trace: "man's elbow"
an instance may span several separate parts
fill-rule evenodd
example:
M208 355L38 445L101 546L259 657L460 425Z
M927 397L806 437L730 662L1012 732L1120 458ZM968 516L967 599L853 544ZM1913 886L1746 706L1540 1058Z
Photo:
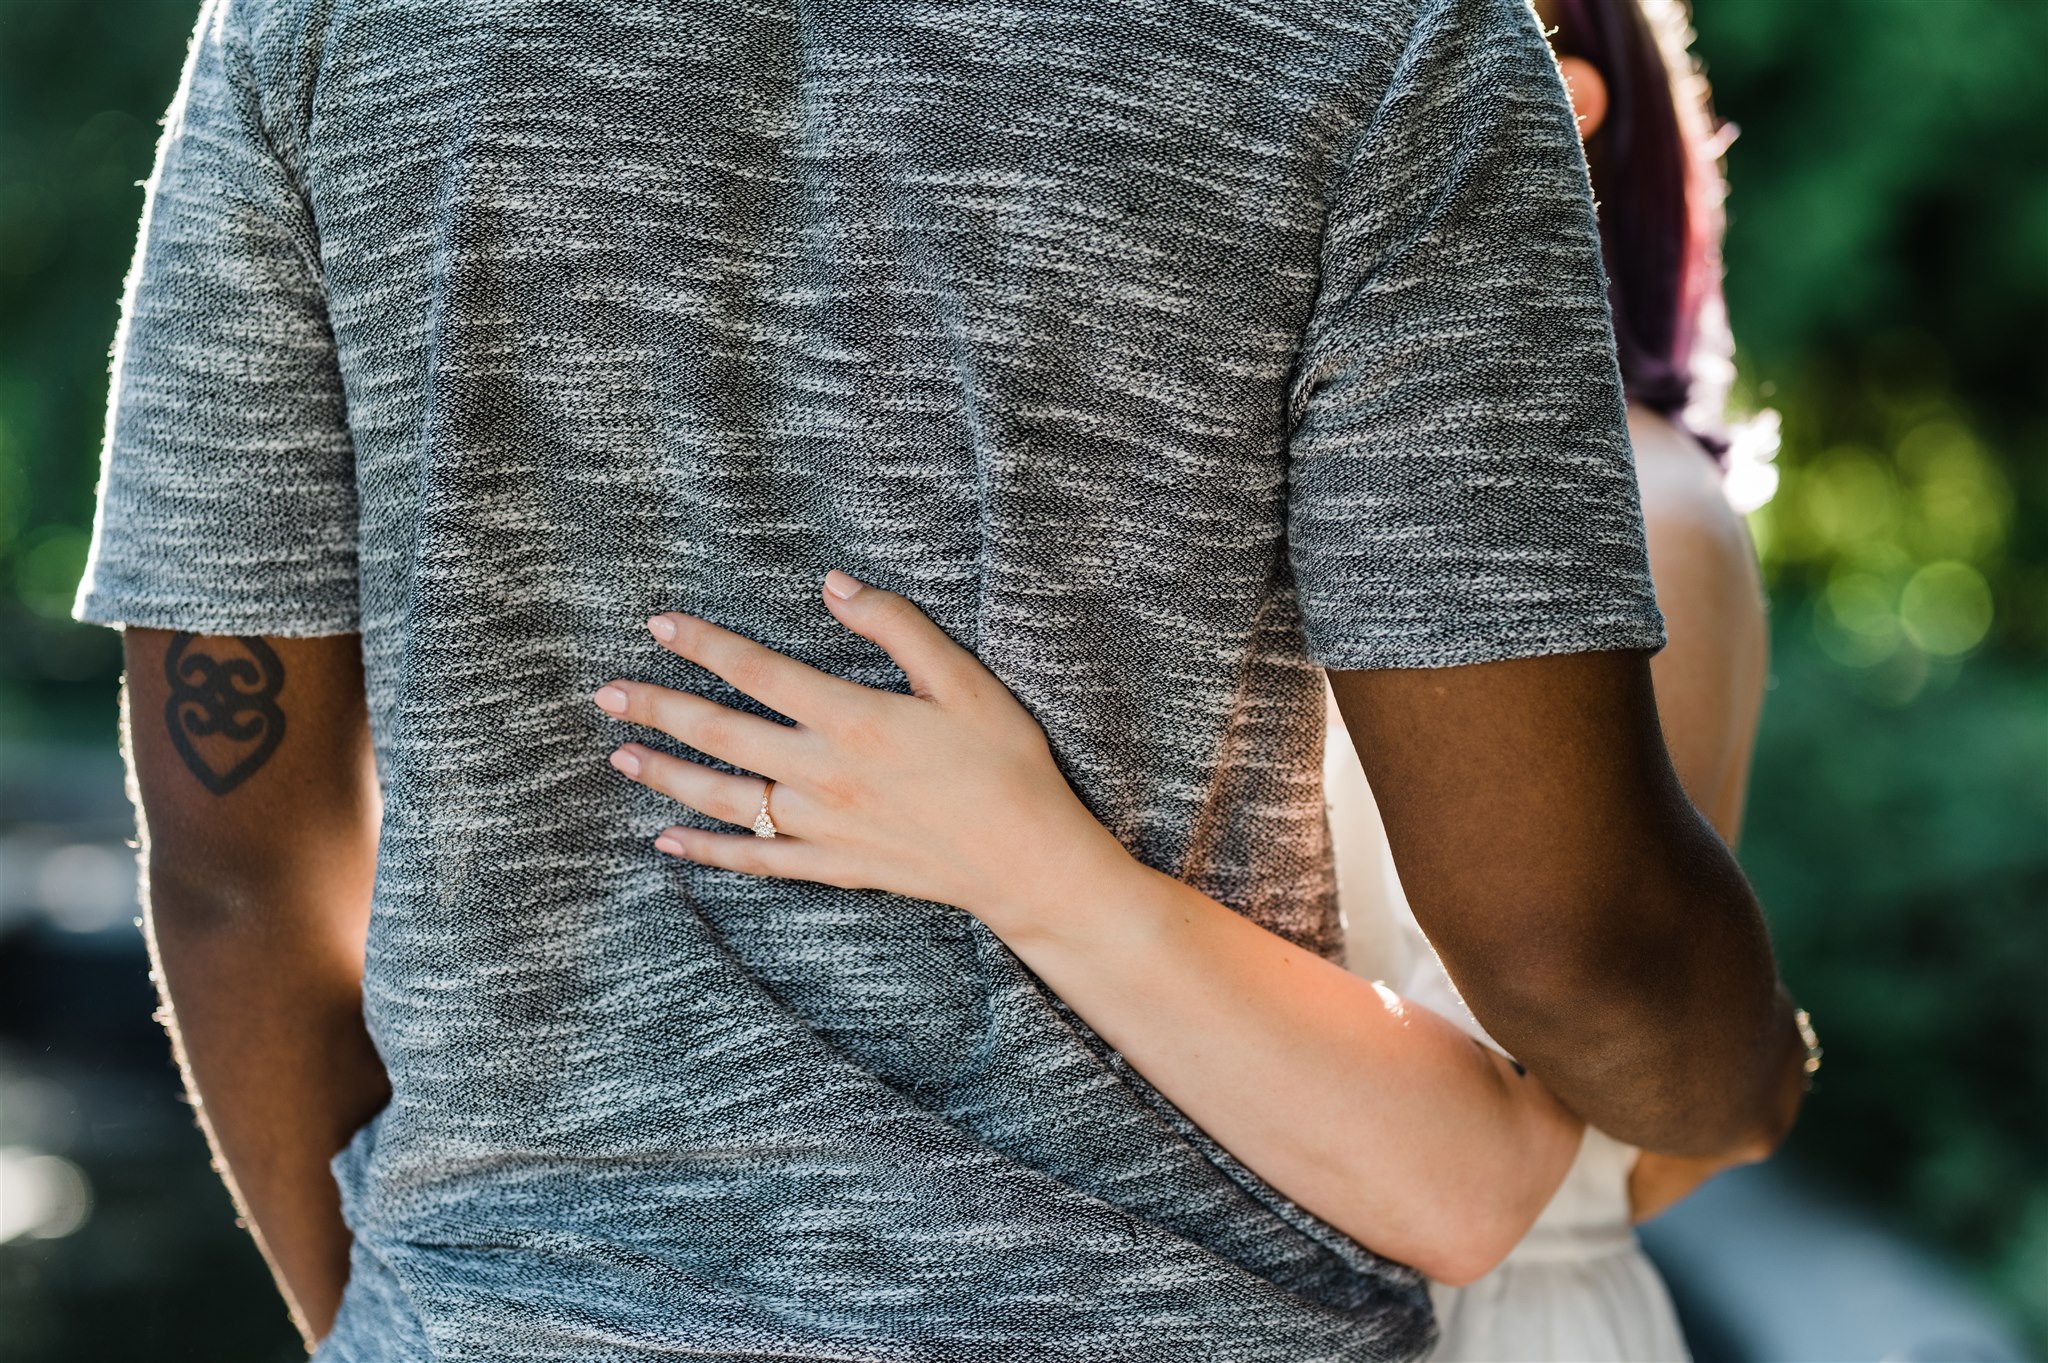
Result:
M1755 1040L1757 1022L1746 1016L1726 1016L1709 1031L1674 1023L1668 1011L1604 1007L1586 1010L1571 1028L1556 1031L1557 1045L1523 1052L1524 1061L1585 1119L1620 1140L1662 1154L1753 1162L1771 1155L1789 1132L1798 1101L1785 1099L1785 1082L1793 1073L1793 1057L1776 1055Z
M1465 994L1484 1026L1582 1118L1620 1140L1661 1153L1747 1161L1767 1157L1787 1135L1798 1103L1785 1093L1801 1058L1786 1048L1796 1034L1781 990L1769 997L1748 986L1720 988L1710 968L1662 958L1648 960L1626 940L1596 945L1476 980Z
M202 854L152 844L142 863L142 898L153 933L200 937L228 936L262 931L267 917L264 906L272 900L247 867L226 868Z

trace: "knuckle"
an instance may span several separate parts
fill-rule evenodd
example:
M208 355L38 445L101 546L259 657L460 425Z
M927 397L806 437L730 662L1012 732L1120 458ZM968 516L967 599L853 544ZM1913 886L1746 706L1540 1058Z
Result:
M671 645L678 653L691 654L700 650L708 636L706 623L692 616L676 615L670 617L677 631Z
M664 793L671 793L675 780L671 766L673 758L645 744L635 744L632 751L639 764L640 769L638 777L641 783Z
M831 740L839 747L867 755L888 751L895 727L895 704L904 699L891 692L864 692L831 719Z
M689 717L678 728L678 737L700 751L714 753L730 746L731 730L729 722L713 714L700 713Z
M643 724L673 733L683 713L681 698L675 693L659 687L642 684L633 687L629 692L629 716Z
M874 707L862 705L841 718L836 737L839 744L852 750L868 753L880 751L887 744L887 725L885 716Z
M850 768L835 763L823 765L810 774L810 783L813 794L821 803L834 808L845 808L855 806L861 802L864 786L858 775Z
M626 697L624 717L640 724L652 724L658 717L659 697L655 690L642 683L627 681L613 681L610 685L622 691Z
M699 808L703 797L703 779L706 769L697 763L671 755L663 755L654 766L655 779L653 783L662 793L679 802L693 808Z
M769 670L766 658L751 651L741 651L723 668L726 681L740 691L753 695L769 680Z

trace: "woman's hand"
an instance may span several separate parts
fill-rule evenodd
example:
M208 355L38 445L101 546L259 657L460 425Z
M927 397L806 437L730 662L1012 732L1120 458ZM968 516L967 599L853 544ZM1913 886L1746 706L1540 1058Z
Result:
M1083 874L1098 886L1139 866L1086 809L1059 771L1041 728L993 674L904 598L833 571L825 580L824 601L836 619L883 649L909 679L912 695L876 690L831 676L696 617L674 612L650 618L649 629L664 646L793 721L792 727L652 684L613 680L592 697L606 712L661 731L696 750L760 777L729 774L631 742L615 750L610 761L623 774L717 820L750 828L761 806L765 777L774 782L768 802L776 838L671 826L654 843L668 854L744 873L884 890L961 907L1005 938L1058 930L1064 887Z
M1643 1152L1634 1163L1627 1181L1631 1221L1639 1224L1660 1214L1695 1191L1712 1177L1728 1169L1755 1161L1740 1158L1672 1156Z

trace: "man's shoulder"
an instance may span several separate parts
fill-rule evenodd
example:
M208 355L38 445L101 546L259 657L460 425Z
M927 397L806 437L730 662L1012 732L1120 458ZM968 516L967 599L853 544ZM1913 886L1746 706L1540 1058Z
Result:
M265 130L285 153L300 143L292 110L303 118L336 8L335 0L207 0L200 21L202 31L211 23L230 59L226 67L228 78L246 84L263 107Z

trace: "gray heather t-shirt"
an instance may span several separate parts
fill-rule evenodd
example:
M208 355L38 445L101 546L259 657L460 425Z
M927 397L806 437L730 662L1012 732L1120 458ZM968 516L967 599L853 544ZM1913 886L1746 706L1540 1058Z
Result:
M605 765L626 731L586 698L620 673L749 704L647 639L647 614L680 607L863 684L902 687L885 658L824 613L818 581L834 565L908 594L992 668L1043 723L1077 790L1133 852L1318 953L1340 948L1320 782L1322 666L1377 669L1660 644L1584 163L1558 73L1524 0L874 0L867 4L208 0L163 136L116 341L103 499L81 619L234 635L361 634L385 810L368 949L366 1009L394 1097L334 1163L356 1240L353 1284L321 1359L1377 1360L1415 1357L1432 1332L1421 1282L1285 1200L1192 1128L969 916L935 904L681 865L649 847L678 809Z

